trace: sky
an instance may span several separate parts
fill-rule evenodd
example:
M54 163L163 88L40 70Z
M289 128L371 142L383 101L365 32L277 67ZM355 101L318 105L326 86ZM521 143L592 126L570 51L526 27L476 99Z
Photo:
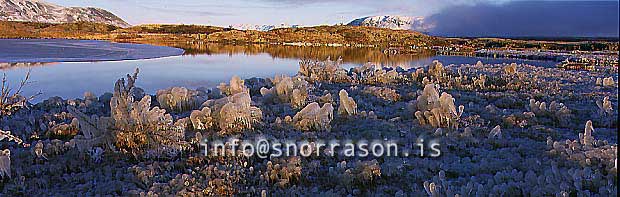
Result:
M53 3L65 6L85 6L102 8L112 12L133 25L155 23L190 24L200 24L221 26L225 27L234 24L293 24L310 26L314 25L347 23L354 19L366 16L383 15L423 16L436 26L429 33L436 35L455 36L595 36L618 37L618 1L550 1L490 0L46 0Z

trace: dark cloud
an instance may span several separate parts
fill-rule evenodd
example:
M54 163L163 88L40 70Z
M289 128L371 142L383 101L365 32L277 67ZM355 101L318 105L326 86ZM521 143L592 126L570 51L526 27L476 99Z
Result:
M427 18L427 23L433 24L434 28L430 32L431 34L445 36L467 36L478 37L482 36L505 37L537 36L546 37L570 37L574 36L589 37L618 37L618 1L516 1L502 4L484 4L453 6L445 9Z

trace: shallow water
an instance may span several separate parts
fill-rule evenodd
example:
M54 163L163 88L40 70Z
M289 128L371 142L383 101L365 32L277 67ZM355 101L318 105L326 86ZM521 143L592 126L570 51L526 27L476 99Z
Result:
M260 45L243 45L239 46L223 45L170 45L185 48L185 55L150 59L114 61L38 63L14 64L0 64L0 69L7 74L7 80L16 86L30 69L32 81L24 91L25 96L39 92L43 93L34 102L40 101L53 96L60 96L64 98L81 98L84 92L89 91L99 95L106 92L111 92L117 79L133 72L136 67L140 68L140 73L137 85L152 95L156 90L174 86L181 86L193 88L202 87L213 87L222 82L227 82L232 76L236 75L242 78L259 77L272 77L277 74L294 75L298 70L298 62L302 59L324 59L328 57L342 57L346 67L358 66L369 61L385 65L409 67L413 68L427 65L434 60L439 60L445 64L473 64L480 60L486 63L525 63L541 66L553 66L556 62L529 61L510 59L498 59L471 57L451 56L399 55L385 55L380 50L364 48L320 47L303 47ZM13 39L12 43L18 45L11 53L23 59L44 55L48 59L69 57L74 58L80 58L85 61L92 57L105 58L118 57L118 52L111 53L107 50L96 51L110 44L96 45L80 45L80 51L84 50L85 56L71 56L61 51L75 51L75 45L64 47L61 42L52 45L53 40L45 40L48 44L33 48L21 46L21 41ZM8 56L0 48L0 61ZM127 48L148 46L144 45L133 46L129 44L122 44ZM94 46L94 50L86 50L90 46ZM48 53L55 50L62 53ZM25 40L22 42L32 42L32 40ZM6 40L0 40L1 45Z
M128 60L137 59L144 59L171 56L180 55L185 52L181 49L170 47L141 44L115 43L105 41L89 40L42 39L0 39L0 63L41 62L73 62L96 61Z

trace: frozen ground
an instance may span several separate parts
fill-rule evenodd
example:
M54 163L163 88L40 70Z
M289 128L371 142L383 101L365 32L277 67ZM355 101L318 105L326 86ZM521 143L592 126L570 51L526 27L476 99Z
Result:
M550 196L617 196L618 70L596 71L571 71L520 64L470 64L446 65L434 61L426 68L396 69L369 65L345 71L337 62L300 62L299 75L268 78L234 79L215 88L194 90L180 87L160 90L154 95L145 95L134 74L117 81L113 92L101 95L85 94L83 99L63 99L54 97L14 112L10 110L0 120L0 128L23 140L20 145L7 135L1 143L0 162L0 195L42 195L205 196L249 195L254 196L376 196ZM262 158L257 156L228 155L224 156L204 155L198 141L236 137L245 141L257 136L278 139L317 141L323 139L356 140L365 139L394 140L404 149L414 150L418 139L436 139L441 145L440 157L425 157L402 155L391 157L346 156L339 152L334 156L307 156Z

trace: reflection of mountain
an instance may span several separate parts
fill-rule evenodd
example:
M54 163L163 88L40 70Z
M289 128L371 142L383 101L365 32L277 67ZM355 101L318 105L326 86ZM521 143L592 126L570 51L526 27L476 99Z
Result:
M0 63L0 70L6 70L23 67L33 67L50 65L57 64L55 63L40 63L36 62L38 63Z
M374 48L358 47L310 47L290 46L262 44L242 45L206 44L170 43L165 44L166 45L181 48L186 50L185 55L212 54L254 54L265 53L275 58L311 59L323 60L329 57L336 59L342 57L344 63L349 63L362 64L368 62L372 62L395 66L398 65L403 65L415 60L427 57L433 54L418 54L414 55L408 54L386 54L382 50Z

